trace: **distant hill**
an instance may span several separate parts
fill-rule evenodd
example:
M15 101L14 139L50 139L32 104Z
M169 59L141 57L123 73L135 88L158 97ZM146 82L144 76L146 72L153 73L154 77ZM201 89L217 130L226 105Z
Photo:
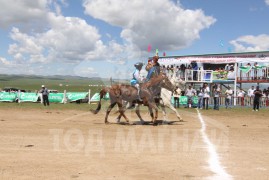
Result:
M94 77L89 78L85 77L75 76L70 76L54 75L50 76L30 75L14 75L0 74L0 89L2 89L6 87L15 87L13 88L23 89L27 91L32 91L32 92L40 89L43 84L50 89L55 89L59 91L60 92L64 92L62 91L66 90L70 92L87 92L90 88L94 92L100 90L102 86L106 85L110 85L110 79L106 78ZM98 85L97 87L93 86L91 85Z

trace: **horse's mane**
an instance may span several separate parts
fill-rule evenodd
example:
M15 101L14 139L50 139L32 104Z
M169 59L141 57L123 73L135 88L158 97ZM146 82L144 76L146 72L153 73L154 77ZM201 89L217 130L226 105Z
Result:
M154 76L148 81L143 84L143 86L147 88L147 87L151 87L159 84L159 83L163 78L163 74L162 73L158 74L160 75Z

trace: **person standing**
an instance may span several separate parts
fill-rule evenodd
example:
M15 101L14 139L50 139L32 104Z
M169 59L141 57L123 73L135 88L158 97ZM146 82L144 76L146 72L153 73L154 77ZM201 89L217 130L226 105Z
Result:
M210 94L210 90L207 83L204 83L203 90L204 94L203 99L203 109L209 110L208 109L208 105L210 96L209 92Z
M203 99L204 95L203 91L203 87L199 87L201 88L198 90L197 89L198 101L198 109L202 109L203 107Z
M176 88L173 93L174 101L174 106L175 108L179 108L179 99L181 95L181 91L177 85Z
M250 90L249 88L248 90L248 94L247 94L250 100L250 102L249 100L251 106L252 102L252 101L254 97L254 86L251 86Z
M259 111L260 101L261 96L262 98L262 92L259 88L259 85L258 87L257 85L256 90L254 90L254 98L253 107L253 111Z
M238 91L238 96L237 94L238 98L238 104L241 103L241 106L244 106L244 99L245 93L242 88Z
M226 99L225 97L225 102L226 110L229 106L231 109L231 101L233 92L230 87L231 86L228 86L226 92L225 90Z
M220 89L218 85L215 85L213 93L214 93L214 110L219 110L219 103L220 93Z
M49 106L49 97L48 99L49 95L49 92L47 88L46 89L45 85L40 86L43 88L40 90L40 92L42 95L43 102L44 106Z
M196 61L192 61L191 64L193 72L193 80L197 80L197 78L198 66Z
M192 87L190 84L187 90L186 88L185 95L186 97L187 95L187 103L185 108L191 108L192 104L192 100L193 96L197 93L196 92Z
M185 64L181 64L180 66L181 74L181 79L184 79L185 77L185 72L186 68Z

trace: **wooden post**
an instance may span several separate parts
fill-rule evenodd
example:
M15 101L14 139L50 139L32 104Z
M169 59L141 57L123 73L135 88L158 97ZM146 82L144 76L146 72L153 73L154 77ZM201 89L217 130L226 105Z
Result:
M88 100L88 104L91 104L91 95L90 97L91 93L91 90L89 88Z
M67 102L66 90L64 90L64 96L63 103L66 104Z
M236 95L237 91L236 93L237 89L237 71L238 73L237 63L235 63L234 66L235 73L234 86L234 106L236 106Z
M18 90L18 103L20 103L20 96L21 92L22 91Z

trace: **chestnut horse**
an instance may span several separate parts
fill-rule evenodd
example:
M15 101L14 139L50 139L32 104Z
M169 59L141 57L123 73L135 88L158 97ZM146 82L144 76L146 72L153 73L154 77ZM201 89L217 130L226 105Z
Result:
M154 97L155 102L156 104L161 106L164 114L165 111L164 108L165 101L164 103L164 99L165 100L162 93L164 90L173 92L176 87L169 79L167 76L162 80L164 81L160 82L158 87L155 86L151 87L148 88L151 93ZM142 124L144 123L144 121L141 116L139 108L142 103L137 102L136 105L136 111L135 111ZM119 114L118 118L117 116L117 121L119 124L122 114ZM125 107L127 104L127 103L125 103ZM133 103L131 102L130 102L129 103ZM170 97L171 99L171 96ZM163 102L160 102L161 101Z
M116 104L118 105L120 114L122 116L126 119L127 123L129 120L124 113L124 110L122 102L125 101L130 102L140 102L136 99L139 98L137 97L138 91L134 86L123 84L115 84L117 85L112 85L111 88L103 88L100 92L100 99L96 110L90 110L95 114L96 114L100 111L101 107L101 100L106 94L108 91L110 98L110 104L106 112L105 123L109 123L108 120L108 116L110 112ZM139 103L141 103L145 104L144 105L149 107L150 114L152 118L152 122L155 124L158 117L158 108L155 103L154 96L150 90L147 88L153 88L158 87L161 82L166 78L163 74L154 77L149 81L145 83L141 84L140 98L144 101ZM155 111L155 118L152 110L153 108Z

